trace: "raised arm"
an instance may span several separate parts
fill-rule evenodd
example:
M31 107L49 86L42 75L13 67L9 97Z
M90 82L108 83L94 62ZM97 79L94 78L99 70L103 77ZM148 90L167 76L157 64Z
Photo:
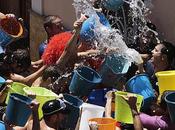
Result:
M77 45L78 37L81 29L82 23L87 19L83 14L82 17L74 23L74 29L73 33L74 33L73 35L67 44L62 54L58 60L57 60L56 64L60 66L62 68L66 67L65 66L65 65L70 58L72 58L72 57L75 53L77 56Z
M133 116L134 128L136 130L143 130L143 127L139 116L139 112L138 112L136 104L137 102L137 97L133 96L134 95L129 95L127 99L125 97L125 99L130 107L131 108L132 116Z

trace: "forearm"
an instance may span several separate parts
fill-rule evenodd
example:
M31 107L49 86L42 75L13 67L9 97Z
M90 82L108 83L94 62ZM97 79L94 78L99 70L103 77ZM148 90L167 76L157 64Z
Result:
M111 117L111 107L112 99L107 99L107 102L105 108L105 117Z
M67 44L63 52L60 57L57 61L56 64L60 66L62 69L64 67L67 62L70 58L71 56L72 58L73 53L77 53L77 43L79 32L80 31L75 31L69 42Z
M43 72L46 67L46 65L43 66L37 71L30 75L26 77L20 76L22 75L14 74L10 74L10 79L14 81L15 82L20 82L28 85L31 86L34 81L40 76L41 76Z
M140 119L139 114L137 110L137 108L131 108L132 115L133 117L134 129L137 130L143 130L142 124Z
M38 113L38 111L33 111L33 123L32 130L40 130L40 123Z

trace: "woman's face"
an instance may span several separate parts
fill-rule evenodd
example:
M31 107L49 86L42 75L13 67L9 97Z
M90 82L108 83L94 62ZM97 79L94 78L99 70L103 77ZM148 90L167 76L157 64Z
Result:
M162 55L163 55L161 51L162 49L162 48L166 47L162 44L158 44L152 51L152 56L151 60L154 65L158 65L162 60Z

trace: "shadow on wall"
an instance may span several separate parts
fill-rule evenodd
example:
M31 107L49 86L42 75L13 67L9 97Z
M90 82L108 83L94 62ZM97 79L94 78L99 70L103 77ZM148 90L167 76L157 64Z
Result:
M31 59L34 61L39 59L39 50L38 52L39 45L41 42L47 39L47 36L43 26L43 18L42 16L38 14L33 11L31 11L30 14L30 51Z

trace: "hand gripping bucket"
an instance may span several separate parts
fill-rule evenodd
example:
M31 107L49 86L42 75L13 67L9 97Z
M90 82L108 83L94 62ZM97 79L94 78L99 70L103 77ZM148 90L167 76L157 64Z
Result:
M99 118L103 117L104 109L105 111L104 107L99 106L86 103L83 103L82 108L82 112L81 117L79 130L90 130L89 127L89 123L88 125L89 119L94 118Z
M175 92L171 92L169 93L165 96L165 100L167 104L167 106L171 120L172 123L175 123Z
M19 38L23 33L23 28L20 22L18 22L19 26L20 30L19 28L19 33L17 35L13 35L9 34L8 33L4 31L3 27L2 29L1 20L0 22L0 46L2 46L4 48L13 41ZM8 18L3 18L6 19Z
M24 93L23 88L28 87L27 85L17 82L13 82L10 88L9 88L6 100L6 104L8 104L9 97L11 93L17 93L23 95L24 95Z
M0 130L6 130L6 127L4 122L0 121ZM13 128L12 130L14 130Z
M105 86L110 87L116 87L117 85L117 83L124 74L126 74L131 64L126 58L121 55L111 54L113 55L110 55L105 58L105 62L103 63L101 68L99 72L99 74L100 74L102 78L102 82Z
M31 103L32 99L28 97L18 94L13 93L13 94L10 95L10 98L7 106L6 113L6 119L12 124L18 126L24 126L26 123L28 119L31 114L32 111L31 110L28 105Z
M130 93L119 91L118 91L114 94L116 95L115 100L115 119L119 122L125 123L128 124L133 124L133 119L131 110L128 104L125 100L124 98L123 100L123 96L128 96L126 95ZM142 105L143 97L143 96L136 94L137 98L137 105L136 103L138 111L140 111L141 105Z
M70 111L69 115L68 116L66 121L66 125L64 125L68 128L75 129L80 113L80 107L83 103L83 101L76 97L68 94L65 94L63 95L65 100L66 100L67 104L66 104L68 108Z
M162 95L163 92L167 90L175 90L175 70L171 70L173 71L164 71L158 72L157 71L156 76L158 80L158 83L160 95Z
M96 19L95 21L95 16L91 16L83 23L80 33L80 37L82 40L87 42L95 40L96 37L95 30L94 30L97 26ZM108 20L106 18L102 13L97 12L97 14L99 18L100 23L105 26L111 28L111 27Z
M111 118L93 118L88 121L92 122L96 122L98 126L98 130L116 130L116 120L115 120Z
M84 66L84 67L79 68L75 70L74 69L74 73L69 87L70 92L77 96L87 96L92 90L93 89L101 82L101 76L94 70L88 67Z
M50 100L57 99L58 97L58 95L51 91L45 88L39 87L26 87L22 90L24 90L25 94L29 96L31 95L31 96L35 95L35 98L40 104L38 111L39 113L39 118L40 120L43 116L42 107L44 103Z
M138 94L143 96L144 98L144 104L142 108L143 108L143 110L149 109L147 108L149 107L151 103L155 98L154 92L150 81L148 76L145 74L140 74L138 75L137 75L133 77L127 82L125 86L126 86L126 90L129 92Z

